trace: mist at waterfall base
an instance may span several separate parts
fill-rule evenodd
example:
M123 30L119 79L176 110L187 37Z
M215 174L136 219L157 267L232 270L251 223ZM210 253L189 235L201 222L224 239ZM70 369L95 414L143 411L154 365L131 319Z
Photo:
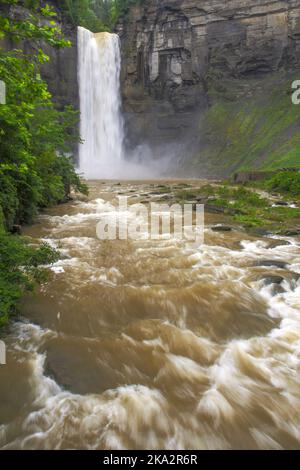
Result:
M78 74L80 101L80 132L83 143L79 147L79 171L88 179L131 179L154 178L170 175L169 168L176 166L175 152L178 152L178 147L167 145L160 149L155 153L146 145L140 145L130 152L125 152L125 145L124 122L121 109L121 101L120 80L121 62L120 43L118 35L109 33L98 33L94 34L84 28L78 27Z

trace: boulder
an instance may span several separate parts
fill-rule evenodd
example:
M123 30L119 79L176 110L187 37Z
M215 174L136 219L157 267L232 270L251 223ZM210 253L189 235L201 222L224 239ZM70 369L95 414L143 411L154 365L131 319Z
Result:
M291 228L289 229L288 229L282 232L283 235L288 236L300 236L300 228Z
M211 230L215 232L229 232L233 230L232 227L226 225L220 224L217 225L212 227L211 226Z

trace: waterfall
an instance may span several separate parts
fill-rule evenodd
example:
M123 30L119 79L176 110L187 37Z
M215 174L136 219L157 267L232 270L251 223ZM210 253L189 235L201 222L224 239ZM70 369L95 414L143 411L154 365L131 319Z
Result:
M120 77L121 60L119 40L117 34L103 33L94 34L79 26L78 31L78 72L81 116L80 123L80 131L83 142L79 147L79 169L87 179L105 179L121 177L122 167L124 134L123 129L123 122L121 112Z

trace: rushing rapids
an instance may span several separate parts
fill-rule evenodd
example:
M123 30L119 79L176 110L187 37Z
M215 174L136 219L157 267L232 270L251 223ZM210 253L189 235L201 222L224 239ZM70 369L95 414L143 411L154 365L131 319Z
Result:
M212 232L211 225L227 220L217 215L206 216L205 243L197 246L182 240L99 241L96 236L96 222L107 209L105 201L115 202L119 194L129 194L131 202L156 200L155 186L150 183L97 183L91 184L90 200L71 203L51 210L26 232L34 238L46 240L61 251L62 259L53 266L51 280L25 299L22 309L23 318L12 325L6 337L8 365L0 367L0 448L5 449L59 449L63 448L110 449L162 448L169 449L300 448L300 354L300 240L295 238L257 238L237 229L227 233Z

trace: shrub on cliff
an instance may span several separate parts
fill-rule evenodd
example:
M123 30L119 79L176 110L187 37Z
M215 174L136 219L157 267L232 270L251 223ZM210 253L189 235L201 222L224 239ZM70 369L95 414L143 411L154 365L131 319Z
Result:
M40 16L30 16L23 21L13 20L8 17L0 16L1 37L8 38L15 44L15 48L7 52L0 48L0 79L5 82L7 91L6 104L0 106L0 200L7 229L11 229L12 225L31 221L39 207L62 201L68 196L72 186L79 191L86 191L68 158L72 145L79 137L72 134L71 130L78 118L77 113L70 106L63 111L56 111L46 83L41 79L40 66L49 60L48 56L43 52L41 44L47 43L56 48L66 47L70 44L65 40L53 19L53 12L47 7L39 7L40 2L30 2L37 6L31 8ZM23 39L29 39L37 47L37 53L33 56L26 55L21 49ZM20 3L13 0L6 0L7 4ZM41 24L41 16L46 20Z
M285 172L280 172L276 174L272 177L266 181L265 186L269 191L273 191L292 196L300 196L300 172L295 171L283 171Z

